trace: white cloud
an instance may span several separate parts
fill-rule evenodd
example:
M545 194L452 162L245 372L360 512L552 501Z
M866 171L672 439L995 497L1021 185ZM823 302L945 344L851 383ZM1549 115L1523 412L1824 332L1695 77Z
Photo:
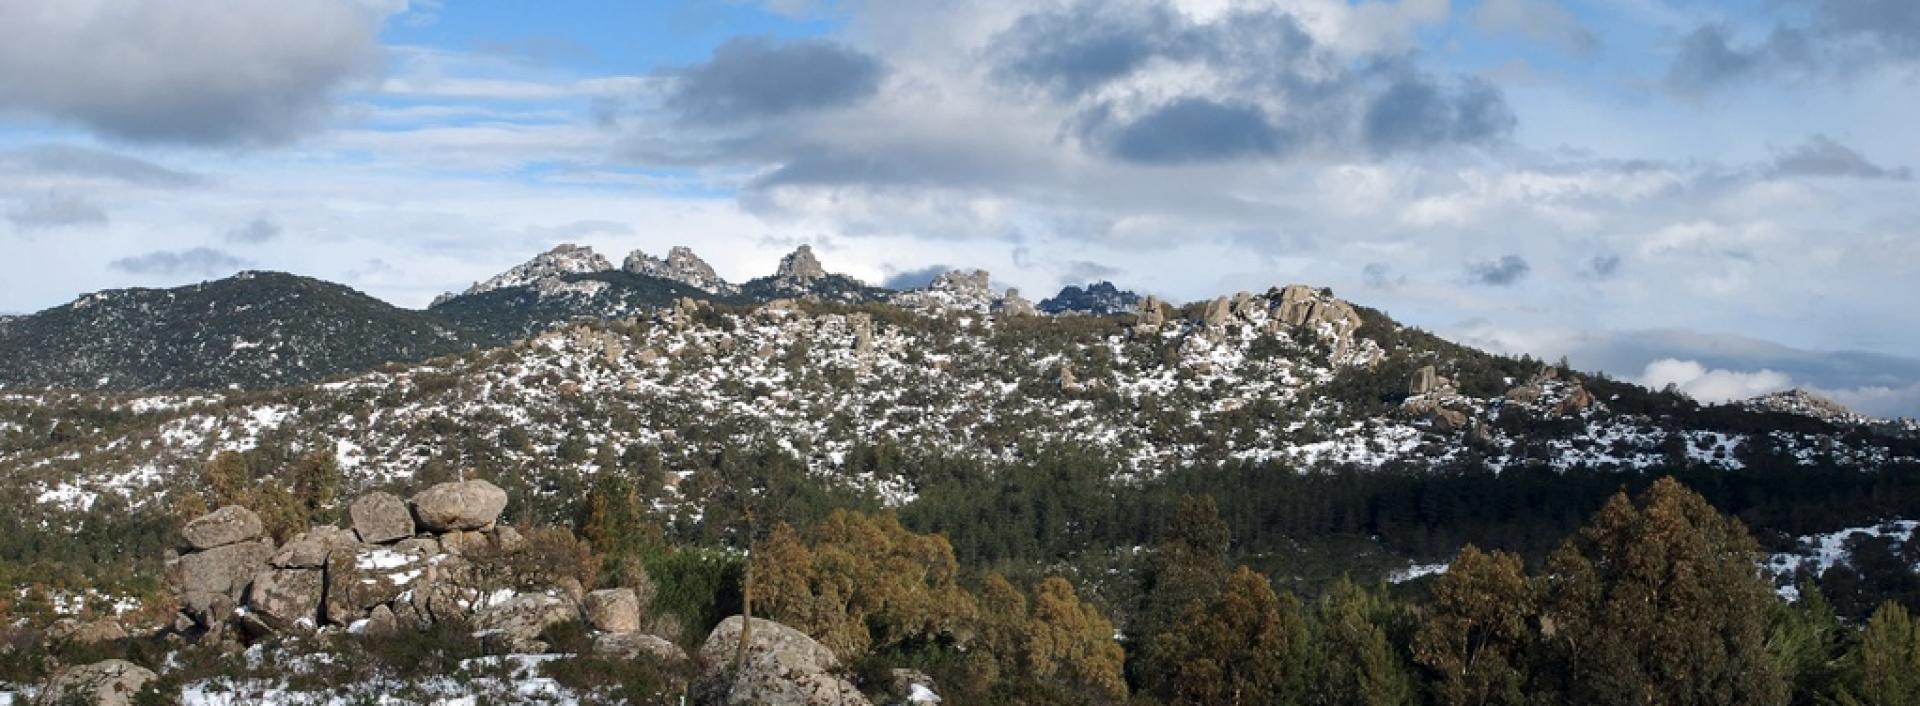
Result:
M1659 390L1671 385L1692 398L1705 402L1718 403L1739 400L1788 389L1793 386L1791 378L1786 374L1771 370L1741 371L1708 368L1696 361L1665 358L1648 364L1637 382L1651 389Z
M376 38L384 18L381 12L350 0L62 0L58 2L0 2L0 75L6 76L7 89L0 93L0 109L82 127L116 139L145 142L230 145L284 142L322 124L332 111L334 93L350 82L370 77L380 65Z

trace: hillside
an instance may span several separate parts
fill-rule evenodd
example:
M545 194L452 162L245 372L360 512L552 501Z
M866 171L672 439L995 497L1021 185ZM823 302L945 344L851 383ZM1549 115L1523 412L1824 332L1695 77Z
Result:
M880 646L851 639L814 611L810 587L845 585L942 592L914 606L1023 605L1027 595L1088 619L1080 638L1103 655L1105 694L1161 688L1131 671L1159 669L1146 642L1115 636L1174 632L1159 577L1184 531L1206 544L1202 566L1250 566L1234 579L1309 599L1298 617L1322 631L1342 623L1330 600L1445 609L1425 593L1456 570L1478 571L1470 543L1544 578L1544 561L1634 492L1646 503L1685 502L1741 520L1714 560L1753 611L1819 590L1840 620L1862 622L1884 602L1920 599L1911 520L1920 504L1920 435L1797 395L1717 407L1552 365L1463 348L1307 285L1239 293L1179 307L1146 296L1130 314L1045 316L979 271L945 273L926 288L851 305L828 297L699 300L690 284L619 270L539 274L442 301L433 310L526 312L554 327L511 343L268 390L143 394L0 390L0 531L0 578L14 582L23 636L128 624L140 634L108 643L152 666L152 649L209 660L160 670L197 688L301 691L314 677L437 697L538 684L548 694L602 693L616 686L584 674L628 674L599 653L625 644L575 626L593 611L567 584L661 596L647 642L670 656L711 644L740 606L742 571L817 573L817 579L774 580L770 631L938 675L938 693L969 702L1026 703L1034 683L1012 675L979 681L964 663L915 661L928 650L950 655L991 611L946 616L934 647L898 637ZM359 526L369 513L341 499L484 482L513 500L473 533L424 533L376 547ZM182 554L182 527L212 523L236 503L258 510L272 537ZM207 559L222 551L258 563L274 547L288 557L319 541L322 558L229 577ZM618 687L684 693L699 664L674 657L658 680ZM181 569L216 578L238 604L172 588ZM660 293L618 318L592 295L615 290ZM0 686L45 677L44 663L0 658ZM862 671L836 687L897 695L900 683ZM268 658L250 670L214 660L243 644ZM443 675L529 659L450 688ZM351 587L366 572L389 577L392 590L367 595ZM54 641L19 654L102 654ZM518 630L515 642L481 639L499 624ZM991 652L1018 672L1022 646ZM1549 662L1529 667L1544 678L1566 672ZM280 590L322 601L287 605ZM521 533L533 548L505 549ZM531 628L510 615L533 610Z
M256 388L311 382L396 361L411 361L472 349L480 340L457 325L418 312L400 309L349 288L309 278L273 272L247 272L225 279L170 289L127 289L92 293L65 305L0 324L0 355L10 363L0 367L0 384L10 388L42 387L129 390Z

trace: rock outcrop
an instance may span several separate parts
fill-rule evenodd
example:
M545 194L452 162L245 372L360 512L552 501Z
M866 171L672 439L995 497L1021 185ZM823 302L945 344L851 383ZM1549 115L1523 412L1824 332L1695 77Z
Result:
M738 673L733 672L744 620L738 615L723 620L709 635L698 652L702 662L709 666L694 688L694 703L704 706L812 706L845 705L871 706L871 702L852 684L835 673L839 663L832 651L803 633L776 622L754 618L745 661Z
M583 606L588 623L597 629L611 633L626 633L640 631L642 608L637 594L631 587L593 591L586 595Z
M654 589L644 574L632 577L634 587L588 592L571 576L525 572L538 563L525 555L528 543L515 528L496 524L507 499L503 489L477 480L439 484L416 494L411 506L390 494L373 491L349 503L356 530L323 525L298 533L277 551L270 540L256 537L178 555L169 561L169 575L182 605L175 629L184 637L223 644L283 634L301 634L340 630L374 634L422 627L446 620L466 621L497 648L519 652L544 651L540 636L553 625L582 620L604 637L600 651L628 655L650 654L667 659L686 659L679 648L642 630L679 629L670 616L648 616ZM189 523L198 529L247 525L237 508L225 508ZM393 514L397 502L407 535L395 540L402 526ZM545 589L527 590L529 580L547 580Z
M567 244L562 244L483 282L477 283L464 292L462 296L479 294L499 289L535 285L545 281L557 281L565 275L608 271L613 269L612 264L589 247ZM442 303L452 297L441 297L434 305Z
M257 514L246 508L238 506L227 506L188 522L182 529L182 535L190 549L205 550L258 538L263 530L263 524Z
M994 308L996 312L1004 316L1036 316L1040 313L1033 303L1021 296L1020 291L1015 288L1008 288L1000 300L996 303Z
M555 591L545 593L521 594L502 602L488 606L476 613L472 619L477 635L515 652L543 652L547 646L538 639L547 628L580 618L579 606L568 595Z
M1130 291L1120 290L1112 282L1102 281L1082 287L1076 286L1065 286L1055 296L1041 300L1036 307L1041 311L1050 314L1116 315L1137 312L1141 296Z
M984 314L997 309L1003 301L992 291L990 274L986 270L975 269L971 270L951 270L937 275L927 287L903 292L893 297L893 303L904 308L936 315L953 312Z
M782 258L773 277L775 285L792 289L805 289L815 282L825 278L828 274L814 253L810 245L802 244L791 253Z
M665 259L655 258L637 249L625 259L622 269L631 273L654 277L680 283L715 295L728 296L740 293L740 287L721 278L713 268L686 246L675 246L670 248Z
M492 525L507 505L507 493L497 486L484 480L470 480L437 484L415 495L411 500L414 516L421 528L434 532L446 532L456 530L478 530Z
M406 502L393 494L382 492L370 492L354 500L349 506L349 516L354 532L362 543L383 544L414 536L415 530L412 515Z
M127 706L133 703L134 697L149 683L159 678L155 672L125 660L111 659L91 664L67 668L57 672L42 689L34 703L47 705L84 704L95 706Z
M1149 295L1140 301L1135 313L1136 317L1135 329L1136 333L1155 333L1166 323L1167 317L1166 305L1156 296Z

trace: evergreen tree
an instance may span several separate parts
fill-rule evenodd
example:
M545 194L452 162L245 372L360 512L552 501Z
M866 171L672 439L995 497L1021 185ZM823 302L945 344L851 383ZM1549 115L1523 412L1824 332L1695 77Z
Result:
M1155 649L1171 671L1152 685L1159 697L1174 705L1239 706L1299 704L1306 685L1308 639L1297 601L1290 595L1276 595L1265 577L1243 566L1228 578L1223 589L1210 601L1193 600L1176 624L1154 638Z
M335 454L321 448L301 457L294 466L294 490L305 509L307 520L310 524L330 524L337 514L336 504L341 478Z
M1205 606L1213 601L1227 575L1226 554L1230 538L1225 523L1221 521L1212 498L1204 495L1182 497L1176 510L1157 533L1140 572L1140 606L1128 628L1139 646L1140 656L1134 663L1137 681L1153 689L1164 691L1167 683L1182 667L1176 657L1160 652L1161 642L1155 638L1171 629L1177 629L1195 603Z
M1558 698L1565 702L1602 705L1700 706L1744 704L1771 706L1787 703L1787 686L1766 648L1767 614L1776 597L1755 569L1757 549L1741 524L1718 514L1706 501L1669 477L1656 482L1635 504L1621 492L1550 558L1544 583L1542 629L1549 660L1536 675L1558 677Z
M1857 695L1843 695L1842 702L1851 706L1920 706L1920 627L1903 606L1888 601L1876 611L1863 632L1855 661Z
M209 496L210 504L216 508L243 503L251 476L245 457L234 451L222 451L202 467L201 478Z
M1049 577L1036 586L1025 631L1026 642L1024 651L1028 673L1041 678L1062 678L1071 685L1091 692L1110 702L1124 701L1127 691L1124 676L1124 651L1115 641L1113 624L1095 608L1079 599L1070 583L1060 577Z
M1386 613L1381 599L1342 577L1319 602L1314 617L1311 641L1316 659L1310 701L1317 706L1397 706L1410 703L1414 696L1414 683L1409 667L1391 645L1386 632L1376 617Z
M1842 681L1841 659L1842 655L1841 626L1831 605L1811 582L1799 586L1799 599L1791 603L1777 602L1773 611L1767 642L1768 650L1790 687L1790 703L1801 706L1831 703L1840 689Z
M1518 706L1526 703L1526 656L1534 637L1529 627L1533 597L1519 557L1501 552L1485 553L1469 543L1433 586L1425 618L1415 640L1415 659L1430 675L1432 694L1440 706Z

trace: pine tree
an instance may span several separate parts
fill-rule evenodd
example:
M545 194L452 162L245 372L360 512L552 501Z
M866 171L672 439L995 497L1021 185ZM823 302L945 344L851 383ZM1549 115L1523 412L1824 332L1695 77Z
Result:
M1164 691L1169 681L1181 667L1175 657L1161 653L1157 636L1178 627L1194 602L1204 606L1213 601L1227 577L1228 530L1210 496L1187 496L1157 533L1140 572L1140 604L1127 628L1139 647L1139 658L1131 663L1138 683L1157 691Z
M1276 595L1265 577L1243 566L1228 578L1223 589L1210 601L1193 600L1175 625L1154 638L1155 650L1165 660L1170 673L1154 684L1158 696L1170 704L1236 706L1299 704L1305 684L1308 640L1298 603L1291 595Z
M1617 493L1593 519L1549 558L1542 597L1542 631L1549 661L1535 674L1558 679L1552 686L1564 702L1603 705L1701 706L1743 704L1774 706L1786 703L1787 685L1766 649L1767 615L1776 597L1755 569L1757 548L1741 524L1720 515L1704 499L1666 477L1644 492L1637 504Z
M235 451L224 451L217 455L202 467L202 481L210 497L211 504L216 508L244 503L251 476L245 457Z
M1831 605L1817 587L1810 582L1800 585L1798 601L1776 603L1770 622L1767 646L1784 679L1790 684L1790 702L1796 706L1810 706L1831 703L1840 690L1842 677L1841 668L1842 649L1840 624Z
M1390 644L1385 630L1374 617L1385 612L1379 598L1342 577L1320 601L1315 612L1311 640L1317 660L1312 681L1312 703L1318 706L1395 706L1411 703L1414 695L1414 683L1408 666Z
M1920 706L1920 627L1905 608L1889 601L1876 610L1862 634L1855 662L1857 696L1850 694L1842 696L1842 703L1861 706Z
M304 507L307 520L310 524L327 524L334 519L336 503L340 485L340 475L335 455L325 450L316 450L301 457L296 463L294 469L294 491Z
M1124 650L1115 642L1113 624L1095 608L1079 599L1070 583L1060 577L1049 577L1036 586L1025 631L1025 661L1030 674L1043 678L1063 677L1070 685L1093 692L1109 702L1125 701L1127 692L1124 676Z
M1501 552L1485 553L1469 543L1433 586L1426 617L1415 640L1415 660L1430 674L1433 694L1440 706L1516 706L1526 703L1526 654L1534 637L1529 628L1533 597L1519 557Z

